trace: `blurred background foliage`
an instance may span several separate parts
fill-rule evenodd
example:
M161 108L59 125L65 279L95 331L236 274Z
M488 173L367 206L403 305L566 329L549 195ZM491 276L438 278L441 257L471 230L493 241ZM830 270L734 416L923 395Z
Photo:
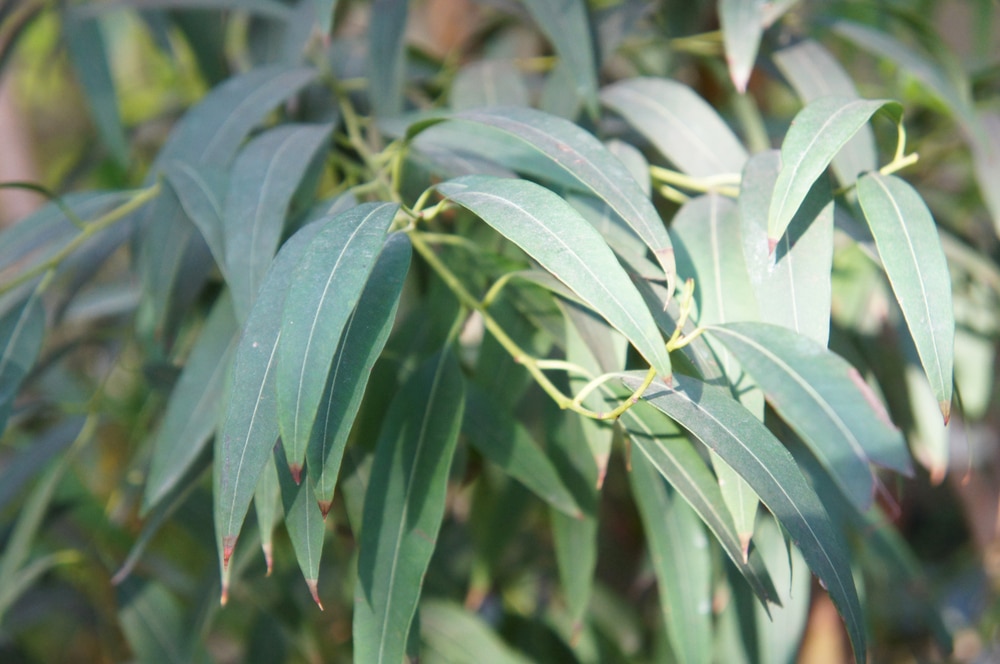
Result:
M952 271L957 316L956 380L963 403L946 431L913 378L912 365L896 347L899 318L883 275L853 243L834 255L834 348L849 359L858 352L874 365L894 419L906 429L923 468L915 479L893 479L880 501L902 538L881 541L887 547L909 544L909 553L856 547L856 572L869 616L874 662L956 661L987 662L1000 660L1000 537L1000 408L994 388L1000 320L1000 203L1000 7L991 0L884 0L766 3L781 15L765 33L746 97L729 80L716 2L601 0L590 3L603 52L602 81L640 75L671 77L689 84L726 117L753 150L769 147L803 104L772 55L800 38L814 38L840 62L864 97L899 99L905 107L909 146L921 159L904 173L933 210ZM0 662L202 661L233 662L330 662L350 660L352 587L354 539L344 527L328 533L323 568L325 612L317 611L302 580L286 534L278 530L271 577L259 552L244 549L236 563L243 587L231 605L220 611L209 483L193 482L166 510L138 516L151 439L185 350L204 317L185 318L173 356L152 357L131 323L139 288L125 255L103 265L94 286L73 300L46 346L0 444L0 578L11 584L0 589ZM34 181L53 191L119 190L139 186L173 122L209 89L230 75L282 57L282 21L239 8L240 2L63 2L7 0L0 7L0 169L0 180ZM470 454L453 479L446 518L426 583L425 596L463 600L522 654L496 647L496 661L671 661L655 599L655 584L622 453L615 451L603 491L596 587L585 630L575 632L560 593L549 528L536 498ZM423 0L412 3L407 31L408 98L415 107L453 103L478 63L499 61L521 75L518 90L542 108L582 118L578 100L553 95L553 46L520 4L511 0ZM79 53L67 48L65 24L72 11L94 12L107 55L125 142L115 147L114 128L93 112L95 89L81 85ZM342 0L336 4L332 46L311 29L298 44L307 59L330 59L348 86L362 77L369 2ZM799 662L843 662L851 657L838 617L823 592L812 592L801 559L793 565L804 632ZM474 661L447 652L451 632L471 634L482 627L453 603L430 601L420 615L441 661ZM0 216L10 223L44 200L31 192L0 190ZM713 598L721 632L739 629L731 612L756 608L720 594ZM876 32L886 44L843 29L843 20ZM982 123L992 152L969 129L970 116ZM884 155L896 137L876 127ZM325 173L317 188L334 190L338 176ZM773 532L775 565L788 558ZM34 515L34 528L19 531L25 514ZM937 618L951 637L933 634ZM313 2L286 3L294 13Z

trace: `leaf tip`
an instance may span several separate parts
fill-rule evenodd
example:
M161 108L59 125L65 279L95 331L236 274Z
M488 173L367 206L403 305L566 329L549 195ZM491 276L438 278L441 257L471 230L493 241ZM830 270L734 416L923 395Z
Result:
M603 454L595 457L595 462L598 469L598 474L596 482L596 488L599 492L603 486L607 472L608 466L609 455Z
M273 552L272 547L270 543L263 543L262 546L262 550L265 558L266 566L266 576L270 577L272 573L273 569Z
M943 481L947 473L947 467L942 464L935 464L928 469L930 477L931 484L935 486L940 485Z
M738 535L744 564L748 564L749 560L749 551L752 535L752 533L742 532Z
M332 501L328 500L318 500L317 503L323 518L325 520L328 514L332 508Z
M312 598L322 612L324 609L322 603L318 595L318 579L306 579L306 582L311 594Z
M668 388L673 389L673 378L672 374L665 375L667 376L662 377L662 381Z
M772 238L768 237L768 255L773 256L777 245L779 241L778 238Z
M951 402L948 400L943 400L938 403L943 417L944 425L946 426L949 424L951 415Z
M237 535L228 535L223 538L223 570L228 573L228 566L234 550L237 538Z
M289 470L294 481L297 486L301 484L302 471L303 469L301 464L293 463L289 463Z

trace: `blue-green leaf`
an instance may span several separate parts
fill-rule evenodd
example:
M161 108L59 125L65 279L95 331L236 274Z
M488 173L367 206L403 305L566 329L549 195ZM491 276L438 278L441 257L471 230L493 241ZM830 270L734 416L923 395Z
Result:
M275 465L280 486L282 503L285 514L285 524L300 568L313 599L319 607L323 608L318 592L318 583L319 569L325 531L324 516L317 505L308 476L308 470L304 470L301 478L292 478L288 469L289 465L282 445L276 445L274 449Z
M368 62L369 92L375 113L382 117L398 115L403 109L404 96L406 53L405 30L409 3L405 0L374 0L371 7L368 41Z
M420 604L421 637L427 651L421 653L421 660L433 664L528 664L532 661L505 643L501 637L480 617L469 611L459 604L439 599L428 599Z
M573 290L584 301L624 335L664 378L671 373L670 359L655 322L629 278L601 236L562 199L550 191L527 181L492 178L485 176L466 176L438 186L439 192L470 210L520 247Z
M402 233L395 233L388 238L356 306L345 326L328 374L326 389L307 450L307 458L319 506L325 516L330 508L345 446L366 388L371 371L387 340L394 323L402 287L410 264L411 246L408 237Z
M616 83L603 89L601 93L602 102L624 118L679 169L696 177L740 173L747 158L747 152L733 132L710 105L687 86L671 80L654 78L636 78Z
M799 209L813 185L843 146L880 110L886 111L897 123L901 120L902 108L897 102L886 100L870 100L839 97L825 97L812 102L796 115L781 147L782 166L775 184L768 215L768 236L772 251Z
M328 373L344 328L357 302L385 241L386 234L398 208L396 203L371 203L352 208L323 222L323 228L308 247L294 273L282 313L281 332L282 340L278 347L276 378L279 420L282 440L293 477L298 480L326 384Z
M728 391L676 373L673 388L655 380L643 398L668 415L721 456L730 466L739 471L789 533L813 571L825 585L845 622L858 664L865 662L867 650L864 620L853 580L846 546L839 532L835 530L819 498L805 480L790 454L756 418L729 396ZM637 389L644 377L630 375L623 380L630 389Z
M0 433L5 427L7 419L22 382L35 363L41 348L45 330L45 311L39 291L34 290L23 302L0 317Z
M764 0L719 0L719 18L725 46L726 59L731 79L738 93L745 93L756 58L764 26Z
M163 164L163 171L166 181L173 189L184 212L200 232L222 274L226 275L226 259L222 201L228 188L228 175L220 169L209 167L198 167L186 162L176 160Z
M275 527L283 515L280 504L281 498L281 488L275 459L276 453L269 456L265 465L259 476L254 490L253 501L260 535L262 552L264 556L268 575L273 571L273 534Z
M883 264L946 423L949 419L952 398L955 327L950 275L933 217L919 194L903 180L895 176L870 173L858 181L858 199L873 235Z
M452 354L446 350L426 361L401 389L391 403L377 445L365 502L361 533L353 626L355 661L361 664L395 664L402 661L423 582L443 516L449 471L463 414L464 388L460 367Z
M523 0L535 20L553 45L556 52L567 67L576 85L576 95L583 100L590 114L596 117L598 108L597 97L597 69L587 0Z
M473 61L464 66L456 75L451 87L449 97L452 109L459 110L497 106L528 106L530 102L530 93L522 75L512 62L504 60Z

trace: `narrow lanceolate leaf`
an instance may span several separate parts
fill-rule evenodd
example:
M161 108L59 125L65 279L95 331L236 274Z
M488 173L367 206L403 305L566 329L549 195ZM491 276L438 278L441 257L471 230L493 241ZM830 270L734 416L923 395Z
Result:
M460 604L439 599L428 599L420 604L421 636L426 649L420 660L435 664L528 664L533 661L510 646L491 627L486 621Z
M650 555L660 594L661 611L674 653L679 661L688 664L708 664L712 659L712 608L711 591L712 561L705 532L692 509L670 490L649 461L641 456L634 458L629 479L646 535Z
M810 40L805 40L774 53L773 60L803 102L807 104L824 96L836 96L856 99L859 95L849 75L833 55L817 42ZM878 166L874 132L868 125L862 127L844 146L832 161L832 167L840 183L845 186L853 184L860 173L873 170Z
M763 0L719 0L719 17L725 45L726 59L731 79L737 91L742 94L746 92L747 86L756 58L764 25Z
M390 405L377 445L365 501L361 533L353 626L355 661L361 664L402 662L421 589L443 516L449 471L463 414L464 388L460 367L452 354L445 350L425 362L402 387Z
M782 236L813 185L843 146L880 110L885 110L896 122L900 121L902 110L897 102L886 100L869 100L838 97L824 97L808 105L796 115L781 147L782 166L775 184L768 215L768 238L772 248Z
M143 509L148 510L174 488L204 448L217 425L219 403L224 389L238 327L235 318L231 299L227 291L218 299L201 331L169 400L163 420L153 444L153 452L143 498Z
M742 541L715 477L692 444L669 418L648 404L640 402L623 414L621 420L633 443L656 469L687 502L709 528L733 563L744 577L763 606L777 602L777 593L769 575L752 549L748 559Z
M411 248L408 237L402 233L395 233L387 240L356 306L345 326L328 374L326 389L307 450L307 458L319 507L324 515L329 511L346 443L367 385L371 370L385 345L394 323L400 295L410 262Z
M854 649L856 663L863 664L867 650L863 616L852 576L847 548L840 534L833 526L819 498L805 480L790 454L771 433L724 390L677 373L672 388L656 380L643 397L651 404L668 415L721 456L746 479L772 513L777 517L801 551L807 563L827 589L843 618ZM636 389L642 382L642 376L630 375L623 380L630 389Z
M257 519L261 542L261 547L265 560L268 577L273 572L273 532L283 513L281 509L281 490L275 458L276 454L272 454L268 459L258 478L253 497L255 512Z
M834 206L829 182L821 177L813 186L773 252L768 251L767 220L771 196L781 163L778 151L769 151L752 156L743 173L739 199L743 252L750 281L758 303L761 320L790 328L826 346L829 334L832 288L831 282Z
M680 170L697 177L740 173L748 154L733 132L710 105L687 86L671 80L654 78L637 78L620 82L604 88L601 93L601 101L621 116L647 139Z
M163 165L163 172L166 180L174 191L184 212L200 232L222 274L226 276L226 267L223 222L223 201L228 185L228 175L220 169L211 167L198 167L184 161L174 160Z
M229 562L261 472L270 457L278 436L277 403L275 385L276 352L281 331L281 316L287 290L307 246L320 230L320 224L313 224L302 229L286 242L276 257L251 310L236 349L225 417L216 441L214 460L214 489L216 534L223 577L223 603L228 589Z
M652 251L668 280L668 295L672 292L675 275L674 255L666 229L655 208L623 164L608 151L595 137L569 121L531 109L502 108L487 110L468 111L454 115L453 119L487 126L500 131L528 145L585 188L608 204L643 240ZM437 118L413 125L407 134L411 137L428 127L448 118Z
M289 203L315 156L326 143L332 127L328 125L287 125L270 130L255 138L242 149L233 163L223 219L226 272L231 287L238 318L244 319L277 248L282 234Z
M15 306L0 318L0 433L5 427L7 419L22 382L34 364L41 349L45 325L45 313L40 294L33 290L20 306Z
M557 509L574 518L579 518L582 514L581 509L540 446L533 440L529 431L505 408L498 408L483 389L470 384L468 391L465 415L462 427L471 444L487 459L495 463L508 474Z
M556 52L569 71L575 84L576 94L585 104L589 113L595 117L598 109L597 98L597 69L587 0L523 0L535 20L552 44Z
M372 105L376 114L383 117L397 115L403 111L405 75L405 51L406 43L404 35L407 19L408 2L404 0L375 0L372 6L368 38L369 48L369 89Z
M873 235L886 272L946 422L950 416L953 377L954 319L950 276L933 217L920 196L909 184L897 177L871 173L858 181L858 198Z
M398 208L395 203L371 203L352 208L323 222L323 228L308 247L294 273L282 313L281 332L282 340L278 348L276 382L278 401L278 418L284 447L293 477L298 480L327 381L327 376L343 330L356 304L385 241L387 231Z
M277 473L281 491L281 499L285 514L285 523L299 566L313 599L322 611L323 606L318 593L318 580L321 555L325 531L324 517L316 503L310 482L306 476L308 471L304 471L302 479L307 481L298 482L292 478L288 469L288 464L282 445L276 445L274 454Z
M770 403L782 417L808 444L837 482L846 496L864 513L872 503L875 480L868 466L871 461L903 473L913 472L903 436L892 424L880 402L855 369L844 360L818 343L783 327L761 323L732 323L710 327L712 335L727 346L765 392Z
M598 232L560 197L543 187L527 181L475 176L467 176L439 185L438 189L442 194L471 211L517 245L564 283L592 308L623 334L661 375L667 378L671 373L670 359L655 322L627 274Z

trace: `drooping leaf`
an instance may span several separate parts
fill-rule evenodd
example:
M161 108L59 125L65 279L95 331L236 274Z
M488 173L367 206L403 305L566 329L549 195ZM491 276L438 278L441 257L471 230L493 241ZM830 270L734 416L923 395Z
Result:
M487 126L504 133L526 144L568 176L608 204L643 240L653 253L668 279L668 295L672 291L675 272L673 251L664 224L650 201L622 163L617 159L593 136L569 121L531 109L504 108L499 109L468 111L453 115L451 119ZM435 118L413 124L406 134L411 138L423 130L448 118Z
M795 664L807 622L811 598L809 569L797 548L788 546L778 526L771 517L762 518L754 537L755 544L775 578L782 580L778 587L781 599L781 606L774 609L769 617L760 607L754 606L754 618L756 623L758 656L757 661L761 663Z
M406 55L404 34L407 20L409 2L405 0L376 0L372 3L368 39L368 61L369 93L374 111L378 116L385 117L397 115L403 111Z
M357 302L385 241L387 231L399 206L393 203L369 203L352 208L323 222L323 228L309 245L294 273L282 312L281 333L282 339L277 352L276 384L278 399L278 415L284 448L294 477L300 473L327 381L327 376L343 330Z
M739 93L745 93L756 58L764 26L763 0L719 0L719 18L724 40L727 64L732 82Z
M420 604L421 636L425 649L420 660L433 664L529 664L530 660L505 643L495 631L482 619L458 604L439 599L427 599Z
M859 95L849 75L838 61L818 41L804 40L775 52L772 56L776 65L795 90L800 99L807 104L825 96L835 96L855 98ZM845 186L853 184L860 173L874 170L877 166L877 156L874 133L870 126L864 125L843 147L833 159L832 166L839 182Z
M166 180L173 189L184 212L200 232L222 274L226 275L227 267L223 221L223 201L228 185L228 175L220 169L209 167L200 168L186 162L176 160L163 165L163 172Z
M205 660L201 645L187 635L185 608L177 598L160 582L130 578L118 587L119 621L127 642L139 661L162 662L166 664L188 664Z
M907 182L895 176L870 173L858 181L858 199L873 235L886 272L946 423L949 419L952 398L955 327L950 275L933 218L922 198Z
M728 347L767 395L769 401L783 418L809 445L838 483L844 493L863 513L871 506L874 495L874 477L868 465L870 461L909 474L912 470L904 438L892 423L877 397L851 365L816 342L783 327L762 323L732 323L710 327L712 335Z
M464 400L463 378L457 361L451 353L445 350L423 363L396 395L387 412L384 426L377 444L369 483L365 497L353 618L354 656L358 663L395 663L402 660L421 591L422 583L434 547L444 510L448 476L461 422Z
M0 317L0 433L5 427L7 418L23 381L34 365L41 348L45 330L45 312L40 293L36 290L31 292L23 302Z
M628 277L601 236L562 199L548 190L527 181L490 178L486 176L466 176L438 186L438 190L453 201L467 208L519 246L563 282L625 336L662 376L670 376L670 360L655 323Z
M834 204L828 182L821 178L815 183L772 254L769 250L767 235L767 218L771 195L780 165L780 156L776 150L755 155L749 160L743 174L739 202L743 251L750 280L763 321L785 326L826 345L829 334L831 301L831 275L833 252Z
M886 100L869 100L838 97L823 97L811 103L796 115L781 147L781 167L776 180L768 215L768 238L773 247L780 239L813 185L843 146L864 126L877 111L884 110L898 123L903 109L897 102Z
M541 29L553 45L562 62L566 63L567 69L575 83L576 95L583 100L588 112L593 116L597 116L597 70L593 39L591 35L590 20L587 0L524 0L524 3Z
M526 427L519 422L512 413L497 408L481 388L471 384L468 388L465 414L462 429L472 445L487 459L498 465L506 473L557 509L572 517L581 517L581 509L542 449L535 443Z
M217 300L202 329L167 404L166 411L153 445L153 452L144 492L143 502L144 510L150 509L175 486L207 443L216 428L221 395L224 389L238 327L234 316L232 300L227 291Z
M240 320L245 318L280 241L289 204L314 156L326 145L332 125L285 125L266 132L255 138L242 149L233 164L224 209L223 220L226 274L233 292L234 305Z
M741 172L748 154L733 132L710 105L687 86L667 79L637 78L618 82L601 90L601 101L624 118L679 169L693 176L700 177Z
M319 507L326 514L331 504L345 446L373 367L384 347L394 323L402 287L410 264L411 246L407 236L396 232L388 238L342 334L328 374L326 389L307 450L307 462L310 467Z
M712 659L712 606L711 595L712 559L704 531L697 517L690 507L670 490L649 461L640 455L633 459L630 483L647 538L647 545L658 585L662 618L678 661L688 664L708 664Z
M855 652L855 662L863 664L867 650L864 622L850 567L849 557L841 535L834 529L820 500L806 482L791 456L766 428L724 390L676 373L672 388L656 380L644 396L645 400L668 415L721 456L735 469L739 471L788 532L812 570L824 584L843 618ZM632 375L624 379L626 386L635 390L641 383L643 377Z
M280 486L281 500L285 514L285 524L301 571L315 603L323 610L318 591L319 568L325 532L324 516L317 505L308 475L308 469L303 469L303 477L293 479L288 469L289 465L282 445L276 445L274 449L275 465Z
M246 322L234 355L232 375L225 415L220 431L216 436L214 463L214 487L216 535L223 580L223 601L228 587L229 563L260 474L271 454L279 433L275 379L278 341L281 333L281 316L287 291L306 248L321 228L321 224L312 224L302 229L288 240L276 256Z
M275 527L283 515L281 503L281 488L275 459L276 453L269 456L254 489L253 501L260 534L261 546L264 557L268 576L273 570L273 534Z

